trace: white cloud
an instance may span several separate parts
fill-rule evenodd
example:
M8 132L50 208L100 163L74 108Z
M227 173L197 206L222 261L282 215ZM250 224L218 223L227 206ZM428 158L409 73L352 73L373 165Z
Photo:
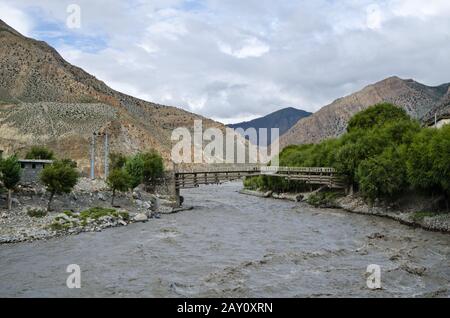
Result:
M366 9L367 13L367 21L366 23L368 28L373 30L380 29L382 25L382 12L380 7L376 4L372 4Z
M392 6L393 12L397 15L405 17L415 17L423 19L434 16L441 15L448 15L450 12L450 1L446 0L430 0L426 1L420 0L394 0Z
M269 46L256 38L251 38L245 40L240 48L234 49L229 45L219 41L218 45L221 52L235 57L240 59L261 57L262 56L270 51L270 46Z
M317 0L303 1L281 0L206 0L201 2L181 0L142 0L129 2L118 0L77 0L82 10L82 28L74 34L80 38L98 37L105 41L106 46L95 50L88 50L71 41L72 32L63 43L53 43L66 59L88 71L114 88L153 102L177 106L228 122L238 119L251 118L290 106L311 110L315 110L337 98L357 90L368 84L393 75L419 80L427 84L437 84L450 81L450 63L450 1L446 0L360 0ZM0 10L0 16L24 33L45 37L56 31L38 25L43 22L51 21L65 28L66 3L58 0L35 0L32 5L29 0L0 0L3 7L7 6L8 11ZM26 12L33 12L34 29Z
M5 3L0 2L0 18L6 23L24 35L29 36L31 32L33 26L32 19L22 11L11 6Z

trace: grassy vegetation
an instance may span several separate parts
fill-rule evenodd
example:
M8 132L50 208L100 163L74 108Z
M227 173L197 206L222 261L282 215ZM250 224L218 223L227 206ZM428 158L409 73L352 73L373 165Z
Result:
M62 224L58 222L54 222L50 225L50 229L54 231L61 231L67 229L71 228L70 227L70 224Z
M129 218L129 214L125 212L119 212L114 209L104 208L99 207L95 207L81 212L79 216L80 220L85 220L90 219L97 220L105 216L109 216L117 218L121 217L126 220L130 219Z
M433 217L439 214L435 212L417 212L412 216L412 220L416 222L420 222L424 220L425 218L429 217Z
M30 209L27 211L27 215L31 217L40 218L42 218L46 216L47 215L47 211L43 209L39 209L38 208L34 209Z
M19 101L15 99L8 99L2 98L4 99L0 99L0 105L16 105L21 101Z
M337 199L342 197L344 194L340 192L333 192L329 191L331 192L321 192L311 195L307 200L308 203L315 207L326 207L328 208L337 206L336 201Z
M89 220L93 220L97 221L103 217L108 216L115 218L119 218L126 221L130 221L130 217L128 212L120 212L114 209L105 208L99 207L95 207L84 211L79 214L76 214L70 211L66 211L62 212L67 216L73 220L69 221L64 217L60 216L55 218L53 223L50 226L51 229L55 231L60 231L69 229L73 227L80 226L84 227L89 224Z

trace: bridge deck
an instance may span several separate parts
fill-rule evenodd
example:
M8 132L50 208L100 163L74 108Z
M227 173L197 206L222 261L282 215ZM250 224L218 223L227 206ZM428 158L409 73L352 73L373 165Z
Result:
M341 177L334 168L324 167L258 167L238 168L211 169L206 169L195 171L175 171L175 187L178 191L180 189L193 188L202 185L220 184L226 182L238 180L244 177L248 177L264 175L283 178L287 180L302 181L307 184L318 185L324 185L333 188L344 188L345 185Z

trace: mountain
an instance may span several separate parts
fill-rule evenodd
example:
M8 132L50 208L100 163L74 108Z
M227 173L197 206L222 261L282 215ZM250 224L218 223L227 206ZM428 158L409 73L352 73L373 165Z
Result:
M449 119L450 117L450 88L449 88L446 94L442 97L440 101L436 106L431 109L429 113L425 116L423 120L427 125L431 125L435 123L435 119L442 119L444 118Z
M203 126L207 128L211 127L226 128L221 124L177 108L160 105L135 98L113 90L104 83L88 73L64 60L55 49L44 42L25 37L0 20L0 148L6 152L23 154L30 146L38 144L49 146L61 157L69 157L77 161L80 167L86 171L89 164L89 155L90 139L94 131L109 131L111 151L129 154L138 151L155 149L162 153L164 158L169 162L172 145L171 138L172 130L178 127L193 127L194 120L203 120ZM100 157L102 147L99 139L98 152Z
M255 128L259 132L260 128L268 128L268 140L270 144L271 136L270 128L279 128L280 132L280 136L287 132L287 131L301 119L310 116L312 113L294 108L290 107L289 108L285 108L270 114L263 117L258 118L251 121L243 122L235 124L228 125L229 127L234 129L241 128L245 131L249 128Z
M383 102L390 102L406 110L407 113L414 118L424 120L428 113L449 94L450 84L444 84L436 87L432 87L421 84L410 79L406 80L395 77L391 77L372 85L370 85L358 92L343 98L338 99L329 105L324 107L309 117L302 119L298 122L285 134L280 139L280 147L282 148L288 145L295 144L301 144L316 143L329 138L337 137L343 134L346 130L349 119L357 113L375 104Z

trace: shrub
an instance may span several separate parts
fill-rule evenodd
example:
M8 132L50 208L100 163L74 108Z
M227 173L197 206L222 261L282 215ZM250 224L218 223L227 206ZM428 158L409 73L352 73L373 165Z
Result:
M35 209L30 209L27 211L27 215L30 217L41 218L45 217L47 215L47 211L46 211L43 209L33 208Z
M431 146L430 142L438 132L436 129L426 128L416 135L408 151L408 158L406 163L408 180L409 182L414 188L424 190L430 190L437 187L437 183L433 174L433 158L431 152Z
M27 159L46 160L54 160L55 158L53 151L41 146L33 146L27 153L25 157Z
M135 188L140 185L143 181L144 165L144 161L141 154L138 154L128 159L125 165L125 171L127 172L130 177L130 187L134 189Z
M8 190L7 208L10 210L12 206L12 191L17 185L20 181L21 175L21 167L16 156L12 156L5 159L0 159L0 179L2 186Z
M416 222L420 222L424 220L425 218L429 217L433 217L439 214L434 212L430 212L420 211L422 212L417 212L413 214L412 219L412 220Z
M143 179L144 183L148 186L152 186L156 185L159 179L163 177L164 171L164 165L163 158L155 151L150 151L152 152L144 153L142 156L144 164L143 169Z
M111 205L114 206L114 202L116 194L116 191L119 191L124 192L130 189L132 181L132 180L129 174L123 169L114 169L109 175L107 179L107 183L113 192L112 195Z
M431 153L430 155L433 160L432 170L432 174L433 178L441 189L447 194L447 197L450 196L450 124L441 128L431 141L430 151Z
M389 148L380 155L364 161L358 166L358 177L360 189L363 195L367 198L373 201L377 198L391 198L403 191L407 185L407 179L405 159L401 149L397 150Z
M110 169L113 170L120 169L124 168L127 161L127 157L124 155L120 153L111 153L109 157L110 161Z
M388 103L382 103L373 106L364 111L359 113L352 117L352 118L349 122L347 131L352 132L356 130L368 130L379 127L389 122L393 122L401 120L409 120L410 118L404 110L392 104Z
M70 193L78 181L79 175L75 168L66 161L55 161L52 165L46 166L41 173L40 177L41 181L45 186L50 193L47 210L50 211L51 209L51 204L53 199L56 194Z
M151 185L155 185L159 178L163 176L164 170L164 163L162 158L156 151L152 151L147 153L139 153L132 157L128 159L125 165L125 170L131 178L131 188L134 188L138 186L142 183L144 183L148 186Z
M101 217L108 216L118 216L117 212L115 209L111 209L98 207L94 207L84 211L80 213L80 219L88 219L88 218L96 220L100 219Z
M310 195L307 200L307 203L314 206L314 207L331 208L337 207L336 200L341 197L343 196L343 194L338 192L321 192Z
M79 218L83 221L87 221L85 220L90 219L97 220L105 216L109 216L117 218L121 218L125 220L129 220L130 217L128 212L120 212L116 211L118 210L99 207L95 207L89 209L82 212L81 211Z

